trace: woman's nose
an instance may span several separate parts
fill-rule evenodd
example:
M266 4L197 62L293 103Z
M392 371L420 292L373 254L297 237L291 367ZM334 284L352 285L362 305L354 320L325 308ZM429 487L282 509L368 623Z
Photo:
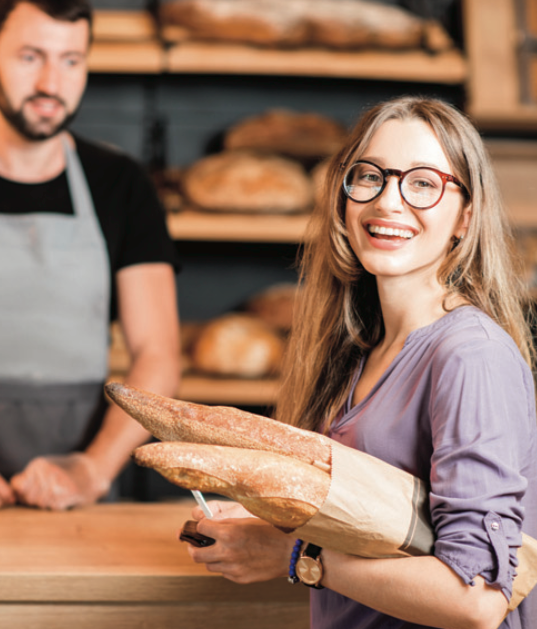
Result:
M396 175L389 175L386 179L386 183L384 189L380 195L376 200L376 206L379 211L390 212L400 212L404 210L404 202L401 193L399 184L400 180Z

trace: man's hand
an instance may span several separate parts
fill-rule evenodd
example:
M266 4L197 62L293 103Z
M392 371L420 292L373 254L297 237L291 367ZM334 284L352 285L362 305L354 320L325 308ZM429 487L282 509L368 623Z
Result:
M1 508L15 504L16 500L13 490L7 481L0 475L0 508Z
M32 460L22 472L12 477L11 482L11 488L18 502L25 505L54 510L63 510L73 507L94 503L109 490L110 482L102 477L95 463L86 453L73 453L68 455L41 457Z

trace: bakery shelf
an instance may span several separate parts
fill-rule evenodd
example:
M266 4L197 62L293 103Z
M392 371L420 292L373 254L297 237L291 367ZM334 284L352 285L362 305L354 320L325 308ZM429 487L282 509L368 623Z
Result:
M251 46L186 41L170 48L168 56L168 68L171 73L214 73L299 76L315 76L333 78L352 78L460 84L466 80L466 64L461 52L453 51L435 55L420 51L336 51L317 49L277 50L256 48Z
M256 48L252 46L202 42L185 40L173 45L167 45L162 42L154 22L148 11L116 11L102 10L95 12L94 41L89 60L89 71L107 73L209 73L305 76L372 79L453 84L461 84L468 78L465 58L460 51L454 50L438 54L421 51L338 51L319 49L280 50Z
M187 401L204 404L238 406L271 406L275 404L280 384L277 379L252 379L226 378L214 378L199 375L185 374L182 378L176 397ZM124 372L111 372L107 381L123 382Z
M302 241L311 214L280 215L274 214L234 214L185 210L180 212L168 214L167 219L168 229L171 237L177 240L192 240L246 242L261 242L298 243Z
M488 140L486 144L491 157L505 204L512 222L518 228L537 228L537 142L533 141L498 140Z
M208 404L247 406L270 406L275 403L279 387L279 382L277 378L256 379L236 378L212 377L187 371L183 375L176 397L182 399L193 402ZM113 323L110 330L112 342L109 354L109 373L108 381L123 381L124 377L130 366L130 359L124 343L119 324ZM191 325L187 322L182 322L183 342L185 342Z
M123 11L101 10L94 13L93 33L94 41L90 50L88 65L90 71L107 73L111 72L128 73L161 73L165 65L165 54L159 38L155 23L149 12L139 11Z

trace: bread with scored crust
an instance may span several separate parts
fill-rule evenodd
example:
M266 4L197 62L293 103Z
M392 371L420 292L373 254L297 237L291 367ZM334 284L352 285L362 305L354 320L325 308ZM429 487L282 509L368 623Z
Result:
M141 424L154 436L164 441L182 441L194 443L211 444L268 451L293 457L326 471L330 471L331 461L331 439L323 435L288 425L269 418L231 407L202 405L169 398L145 391L132 386L116 382L105 384L105 391L113 401Z
M141 446L134 451L133 458L137 464L154 469L171 482L185 489L196 490L223 495L240 503L254 515L280 528L293 529L303 525L317 512L328 494L330 483L330 475L301 461L277 454L239 448L175 442L163 442Z

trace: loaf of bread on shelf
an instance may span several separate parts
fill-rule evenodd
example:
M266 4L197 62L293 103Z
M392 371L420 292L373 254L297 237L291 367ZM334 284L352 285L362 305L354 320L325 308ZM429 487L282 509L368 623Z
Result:
M287 332L291 329L296 301L299 295L299 289L297 283L287 282L273 285L251 296L244 304L244 311L259 318L269 325L283 332Z
M430 45L434 51L444 50L454 44L439 22L434 22L435 30L431 33L432 23L399 7L363 0L170 0L162 5L160 12L161 21L166 25L178 25L190 32L193 38L244 43L268 47L321 46L338 49L352 49L368 47L378 47L390 49L415 48Z
M274 109L257 116L253 116L240 121L234 125L225 133L223 142L226 149L250 149L275 153L289 156L301 159L322 158L333 154L341 147L346 135L346 127L329 117L316 113L307 112L303 113L282 109Z
M214 211L258 213L289 213L302 212L311 209L313 202L313 192L310 178L304 169L298 162L281 156L255 153L248 151L226 151L210 155L194 163L188 170L184 178L184 191L191 203L200 209Z
M238 42L270 47L285 46L301 46L307 39L307 27L302 19L301 12L293 0L172 0L161 3L159 14L160 21L165 25L178 25L187 29L194 38L199 39Z
M249 378L258 378L276 375L279 371L284 350L284 341L276 331L258 318L246 313L230 313L211 320L202 329L193 345L191 352L192 368L198 371L219 376L229 376Z

